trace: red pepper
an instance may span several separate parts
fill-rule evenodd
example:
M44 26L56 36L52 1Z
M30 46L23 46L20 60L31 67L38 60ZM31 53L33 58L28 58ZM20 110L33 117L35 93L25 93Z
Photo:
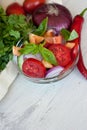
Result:
M79 59L77 65L78 68L81 73L87 79L87 70L84 64L84 62L83 62L83 57L82 57L82 54L81 51L79 52ZM81 49L80 49L81 50Z
M83 16L85 12L86 10L87 12L87 8L83 10L81 14L75 16L71 26L71 30L75 29L74 30L78 33L78 38L73 41L75 44L76 42L76 47L78 43L79 47L79 57L77 65L78 70L80 71L83 76L87 79L87 70L84 64L82 55L81 46L81 41L80 43L81 39L81 34L82 26L84 22L84 20Z

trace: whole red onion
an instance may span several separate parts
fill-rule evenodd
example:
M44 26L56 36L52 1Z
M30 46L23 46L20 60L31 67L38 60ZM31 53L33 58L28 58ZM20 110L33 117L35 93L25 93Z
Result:
M56 34L58 34L62 28L69 29L70 26L72 21L72 16L70 12L65 6L55 3L47 3L49 4L44 4L37 8L36 9L33 14L32 17L34 23L36 23L34 24L38 26L44 18L48 17L48 29L52 29L54 30Z

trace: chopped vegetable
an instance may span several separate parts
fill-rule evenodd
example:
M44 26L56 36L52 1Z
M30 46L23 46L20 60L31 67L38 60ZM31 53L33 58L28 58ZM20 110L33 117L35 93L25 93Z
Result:
M50 29L46 31L44 35L44 37L51 37L55 36L54 30L52 29Z
M48 70L45 77L47 78L51 78L59 75L64 69L64 68L60 66L55 66L57 67L54 67Z
M42 63L42 62L36 59L32 58L30 58L26 59L23 63L22 68L23 73L27 76L35 78L44 78L46 73L46 69Z
M13 55L18 56L20 56L22 54L18 51L21 50L21 47L13 46L13 50L12 48L13 52Z
M68 49L65 45L61 44L54 44L49 46L49 50L52 51L56 58L59 65L62 66L66 66L71 60L71 54L69 48Z
M44 39L44 37L43 36L39 36L32 33L29 33L29 42L32 43L40 44Z
M52 64L48 62L43 59L42 61L43 65L47 68L52 68L54 66Z

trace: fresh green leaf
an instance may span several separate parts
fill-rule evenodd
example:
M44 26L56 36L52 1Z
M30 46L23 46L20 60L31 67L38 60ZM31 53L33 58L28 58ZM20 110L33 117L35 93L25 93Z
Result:
M38 44L31 43L27 43L29 44L23 44L25 45L20 51L21 54L34 54L34 55L38 53L40 53L44 59L54 65L57 65L57 63L56 59L54 55L51 51L44 47L43 48L44 43L42 44L36 45Z
M11 25L15 26L16 27L21 26L25 26L26 24L26 20L25 22L26 17L23 15L17 15L13 14L15 15L10 15L8 19L8 23Z
M71 31L71 32L65 29L62 29L61 32L62 35L66 41L71 41L77 38L78 38L78 33L74 30Z
M0 40L0 50L4 48L4 44L2 40Z
M64 29L62 29L61 32L62 35L66 41L68 41L70 34L70 32L68 30Z
M71 32L69 37L68 40L69 41L71 41L77 38L78 38L78 34L75 30L71 30L73 31Z
M47 30L48 18L45 18L38 27L33 33L40 36L44 35L44 34L46 31Z
M41 43L39 46L39 50L43 58L50 63L54 65L57 65L57 63L56 59L54 55L51 51L46 48L42 46L41 47Z
M30 44L27 44L20 50L21 54L37 54L39 50L38 47L39 46L33 43L28 43Z
M9 36L12 36L16 38L17 39L21 38L20 37L20 35L19 31L10 30L9 34L11 35Z

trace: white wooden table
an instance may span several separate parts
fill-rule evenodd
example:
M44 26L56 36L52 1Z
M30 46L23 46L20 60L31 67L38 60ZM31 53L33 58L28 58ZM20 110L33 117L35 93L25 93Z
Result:
M54 83L48 84L39 84L33 83L24 78L21 74L20 74L11 86L7 94L4 98L0 103L0 130L87 130L87 82L79 72L76 67L75 70L68 76L62 80ZM67 7L69 8L72 13L73 16L78 13L80 13L86 6L87 8L87 0L81 1L83 0L63 0L63 4ZM87 49L86 45L87 43L87 14L86 12L85 18L86 22L84 24L82 32L82 42L83 46L82 47L84 51L83 52L84 57L86 57L87 53L86 49Z

